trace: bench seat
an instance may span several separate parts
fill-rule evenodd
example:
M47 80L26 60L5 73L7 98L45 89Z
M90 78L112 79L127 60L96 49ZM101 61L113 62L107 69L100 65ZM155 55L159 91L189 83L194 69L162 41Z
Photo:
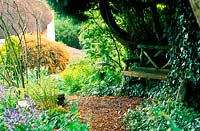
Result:
M158 69L152 68L142 67L138 67L136 68L132 71L124 71L121 73L125 76L137 77L151 79L166 80L167 78L167 74L168 74L170 70L168 69Z

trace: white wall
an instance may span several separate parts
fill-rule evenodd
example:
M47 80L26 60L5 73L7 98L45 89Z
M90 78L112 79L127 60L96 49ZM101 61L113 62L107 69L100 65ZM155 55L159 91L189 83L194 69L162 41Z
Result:
M0 47L1 49L2 45L5 41L5 39L0 39Z
M47 27L47 39L52 40L50 41L55 41L55 31L54 20L48 24Z

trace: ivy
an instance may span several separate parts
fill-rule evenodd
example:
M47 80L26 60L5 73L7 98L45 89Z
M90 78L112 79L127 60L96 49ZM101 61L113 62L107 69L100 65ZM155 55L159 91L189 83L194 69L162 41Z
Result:
M181 0L179 0L175 9L174 15L168 18L170 22L171 23L168 23L167 31L166 33L168 37L169 45L171 48L169 51L169 55L171 68L171 72L169 74L169 79L167 83L165 83L165 86L172 88L176 91L182 81L186 80L190 82L189 88L190 86L190 91L194 90L194 94L196 97L191 100L196 100L200 92L198 92L200 89L199 90L200 74L199 76L200 68L200 47L199 28L197 24L191 8L188 2Z

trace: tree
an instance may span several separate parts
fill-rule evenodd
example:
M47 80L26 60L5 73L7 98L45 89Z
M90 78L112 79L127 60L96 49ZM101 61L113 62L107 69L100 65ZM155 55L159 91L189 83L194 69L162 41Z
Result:
M97 6L104 20L108 26L110 30L121 43L127 47L131 49L135 48L135 46L139 43L152 43L156 41L157 43L160 42L160 43L165 41L162 24L162 15L157 6L159 4L165 4L166 2L162 0L158 1L156 0L148 2L149 1L143 0L144 1L140 0L135 1L129 0L121 1L123 0L97 0L99 1L91 0L66 0L62 1L56 0L48 0L49 4L57 11L61 13L75 16L82 20L88 17L84 15L84 11L91 9ZM116 17L119 17L124 20L124 23L128 26L124 27L120 27L116 21L115 22Z
M168 44L168 42L165 33L164 34L166 24L171 24L166 22L167 17L175 15L175 11L174 8L178 2L177 1L159 0L150 0L152 1L144 0L114 0L68 0L48 0L49 4L57 11L64 14L72 15L79 18L80 20L84 20L88 17L84 15L84 11L91 9L99 4L99 9L102 16L104 20L108 26L110 30L121 43L128 48L133 49L139 44L144 43L154 43L164 45ZM123 21L127 26L121 28L115 20L116 16L120 17L125 21Z
M200 53L198 53L200 48L200 43L199 28L197 20L199 20L198 9L198 1L192 0L175 0L177 1L168 0L102 0L48 0L49 4L57 11L66 15L70 15L74 17L77 17L81 20L85 20L89 18L83 12L90 10L99 10L103 19L112 33L117 39L122 44L132 50L136 49L138 44L168 45L170 46L168 57L171 69L167 83L165 87L174 87L175 91L180 86L182 82L189 81L189 87L199 91L199 93L195 92L196 94L200 93L199 82L200 84L200 78L199 74L200 66L199 62L200 60ZM194 9L195 15L194 15L193 11Z

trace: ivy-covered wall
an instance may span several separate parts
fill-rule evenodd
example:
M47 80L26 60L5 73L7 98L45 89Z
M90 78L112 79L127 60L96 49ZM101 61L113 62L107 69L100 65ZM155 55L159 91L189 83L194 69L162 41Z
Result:
M177 92L177 88L181 85L181 83L185 81L187 84L187 88L186 96L187 100L191 101L198 101L198 105L200 105L200 101L198 100L200 97L200 30L188 0L178 0L176 4L177 4L176 8L174 8L174 14L172 17L168 17L168 24L171 25L167 27L167 29L166 33L168 36L169 46L170 44L171 48L169 51L169 56L171 68L171 71L169 75L169 79L167 83L168 88L174 88ZM197 103L194 104L197 106Z

